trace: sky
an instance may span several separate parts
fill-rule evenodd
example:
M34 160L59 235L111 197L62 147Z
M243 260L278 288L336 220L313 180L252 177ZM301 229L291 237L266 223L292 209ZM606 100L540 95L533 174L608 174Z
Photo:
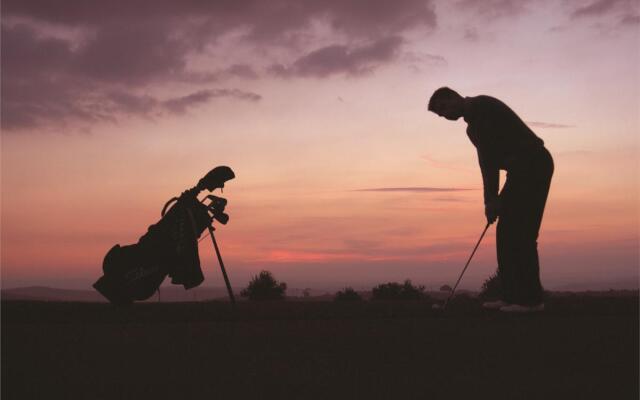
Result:
M455 281L485 225L481 177L475 149L466 136L464 120L449 122L427 111L427 100L435 89L447 85L465 96L490 95L505 101L544 141L555 160L555 172L539 239L542 282L546 289L581 289L638 288L640 233L639 191L640 117L640 9L635 0L438 0L370 0L184 1L6 0L2 2L1 181L1 287L40 286L86 289L102 274L102 258L113 245L135 243L158 218L165 201L191 187L215 165L229 165L237 176L225 186L230 223L217 229L217 239L233 286L242 286L264 268L293 288L336 289L348 286L363 290L379 283L409 279L432 290ZM475 290L496 268L495 229L491 227L460 287ZM199 249L207 287L224 285L209 240L202 240Z

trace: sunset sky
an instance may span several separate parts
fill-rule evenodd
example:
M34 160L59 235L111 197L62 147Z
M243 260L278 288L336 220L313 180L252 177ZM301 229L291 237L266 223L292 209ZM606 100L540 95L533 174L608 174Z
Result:
M543 139L554 158L556 168L539 242L543 286L550 289L637 288L639 263L640 11L636 0L491 0L425 1L417 0L87 1L4 0L2 6L1 272L3 288L38 285L87 290L101 274L104 254L115 244L134 244L158 218L165 201L192 186L215 165L230 165L238 177L224 188L231 220L216 233L232 284L239 287L264 268L296 288L335 289L349 285L363 289L382 282L409 279L431 288L454 283L484 226L482 183L474 147L466 136L464 120L449 122L426 110L427 98L439 86L450 86L466 96L485 94L504 100ZM491 227L460 287L475 289L496 269L495 229ZM224 285L208 239L199 244L206 286Z

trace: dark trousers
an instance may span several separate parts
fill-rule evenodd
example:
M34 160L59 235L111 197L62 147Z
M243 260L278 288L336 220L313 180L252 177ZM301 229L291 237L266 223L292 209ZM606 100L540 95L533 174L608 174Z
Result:
M502 300L508 303L526 305L535 305L542 302L542 288L539 275L539 263L537 247L537 240L552 177L554 169L553 159L547 149L542 146L519 157L508 169L506 181L500 196L501 208L496 234L498 269L502 291Z

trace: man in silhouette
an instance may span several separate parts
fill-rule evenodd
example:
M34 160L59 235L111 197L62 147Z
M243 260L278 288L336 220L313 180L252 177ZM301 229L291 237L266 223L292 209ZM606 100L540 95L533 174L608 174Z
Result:
M450 88L444 87L435 91L429 101L428 110L453 122L462 116L467 124L467 135L476 148L483 181L486 222L491 224L499 218L496 231L498 274L501 284L501 296L500 300L483 303L483 307L499 309L506 312L530 312L543 310L542 287L540 282L537 240L546 201L554 168L553 160L544 143L506 104L490 96L463 97ZM499 194L499 169L507 171L506 182Z

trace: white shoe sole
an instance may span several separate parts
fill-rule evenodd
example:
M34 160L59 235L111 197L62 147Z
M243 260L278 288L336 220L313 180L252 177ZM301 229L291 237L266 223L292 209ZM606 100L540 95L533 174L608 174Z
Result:
M510 304L500 301L497 301L493 302L486 302L482 304L482 307L486 309L499 309L506 306L509 306Z
M535 306L525 306L514 304L516 305L509 305L500 307L500 312L515 313L531 313L540 312L544 311L544 304L540 304Z

